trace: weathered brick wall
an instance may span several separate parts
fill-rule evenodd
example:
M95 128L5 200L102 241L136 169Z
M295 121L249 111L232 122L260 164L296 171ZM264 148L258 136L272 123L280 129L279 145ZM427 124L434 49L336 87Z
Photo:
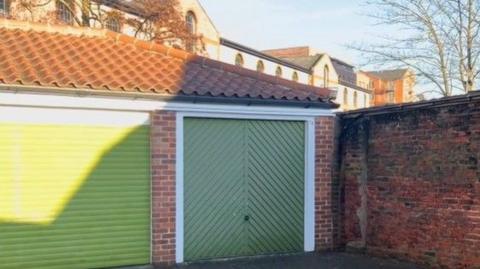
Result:
M333 249L335 241L334 239L335 229L339 226L334 222L337 220L336 215L337 206L335 184L333 184L334 172L333 167L334 161L335 139L334 133L335 127L335 118L331 117L318 117L315 122L315 145L316 149L315 154L315 244L317 250Z
M175 174L176 156L176 115L174 112L162 111L157 111L152 114L151 135L151 157L152 189L152 250L153 264L161 266L172 265L175 261L175 238L176 234L175 227L175 220L176 210L175 206L176 192Z
M343 183L343 242L359 246L365 243L368 252L379 255L386 255L444 268L480 268L480 164L480 102L466 104L435 107L378 115L366 115L355 118L344 118L342 124L344 131L341 137L341 160L340 177Z

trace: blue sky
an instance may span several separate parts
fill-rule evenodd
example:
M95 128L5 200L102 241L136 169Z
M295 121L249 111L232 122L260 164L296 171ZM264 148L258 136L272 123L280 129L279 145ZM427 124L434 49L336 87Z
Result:
M374 33L370 19L361 14L367 10L363 4L365 0L239 0L200 0L223 37L233 40L256 49L263 49L293 46L308 45L326 52L334 56L354 64L359 64L361 55L344 47L344 45L354 42L360 42L367 41Z

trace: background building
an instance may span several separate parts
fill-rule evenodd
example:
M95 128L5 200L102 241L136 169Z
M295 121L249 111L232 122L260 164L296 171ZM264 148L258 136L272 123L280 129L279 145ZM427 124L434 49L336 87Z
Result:
M304 67L310 70L310 82L312 85L331 88L337 91L336 102L341 105L341 110L348 110L371 107L372 89L367 87L371 83L360 84L357 78L357 73L354 66L339 59L330 57L328 54L320 52L307 46L302 47L295 47L263 51L268 54ZM363 78L369 80L368 76Z
M416 81L415 73L409 69L397 69L395 70L373 71L367 72L367 74L370 78L373 85L374 97L373 102L375 106L390 104L406 103L416 101L416 95L414 89Z

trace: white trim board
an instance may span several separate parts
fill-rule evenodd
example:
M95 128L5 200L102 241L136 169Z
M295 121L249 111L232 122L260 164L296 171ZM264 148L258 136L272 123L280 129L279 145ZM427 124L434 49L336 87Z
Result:
M146 112L107 111L105 110L84 110L78 109L56 108L23 107L13 106L0 106L0 123L23 124L48 124L71 125L87 125L110 126L129 127L127 126L149 125L150 121L150 114Z
M184 263L184 161L183 157L184 151L184 118L188 117L209 118L247 119L282 120L296 120L305 122L305 166L304 225L304 251L309 252L314 251L315 243L315 176L315 117L285 116L249 115L230 113L192 113L178 112L176 115L176 154L177 158L176 167L176 263Z
M286 116L290 115L310 117L317 116L335 116L333 110L325 109L270 106L229 104L205 104L182 102L168 102L148 99L95 96L91 95L87 96L73 95L63 95L48 93L0 92L0 106L15 106L38 107L72 108L83 109L111 110L128 111L144 111L167 110L181 112L207 112L220 114L227 113L232 113L250 115L268 115L272 116L279 115Z

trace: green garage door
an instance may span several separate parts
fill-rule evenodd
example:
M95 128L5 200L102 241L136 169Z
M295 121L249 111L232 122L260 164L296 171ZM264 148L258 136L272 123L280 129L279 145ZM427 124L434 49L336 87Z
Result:
M186 118L184 124L184 168L184 189L185 193L184 216L185 244L184 254L186 262L205 259L272 254L299 252L303 251L304 241L304 186L305 122L285 121L211 119Z
M0 268L101 268L128 265L148 264L150 260L150 202L149 127L145 125L131 126L119 126L79 124L57 124L45 119L45 123L14 123L0 122Z

